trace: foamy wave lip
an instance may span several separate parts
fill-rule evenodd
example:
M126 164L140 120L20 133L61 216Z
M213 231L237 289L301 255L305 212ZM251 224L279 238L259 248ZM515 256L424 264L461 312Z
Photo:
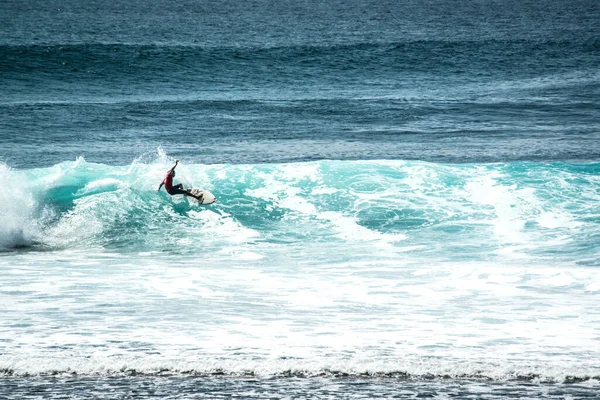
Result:
M111 178L103 178L86 184L84 188L80 189L76 194L76 196L81 196L91 194L96 194L101 192L113 190L126 186L125 183L117 179Z
M454 362L432 359L411 359L393 362L368 359L358 359L304 360L292 358L258 359L225 359L213 358L189 360L174 360L159 356L139 357L114 356L101 358L95 357L38 357L22 359L5 357L0 357L0 376L37 376L60 375L105 376L141 375L156 376L160 375L203 376L259 377L263 378L284 377L309 378L314 377L357 378L434 379L455 379L509 381L552 382L562 383L587 382L591 385L600 386L600 370L587 368L567 368L557 365L532 366L512 364L493 364L474 361Z

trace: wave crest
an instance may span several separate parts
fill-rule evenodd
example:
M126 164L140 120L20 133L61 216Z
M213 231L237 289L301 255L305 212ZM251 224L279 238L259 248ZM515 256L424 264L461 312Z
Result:
M115 246L139 251L160 250L166 235L176 240L182 249L199 250L210 244L222 249L232 243L244 243L260 240L273 243L334 242L352 245L406 247L407 251L434 246L447 248L444 253L460 257L478 257L482 251L504 257L522 256L524 252L553 258L578 252L569 244L590 245L598 228L593 222L597 213L598 195L593 189L600 181L598 164L533 163L471 164L450 165L411 161L328 161L280 164L220 165L181 164L176 179L185 186L211 190L220 200L214 205L205 208L189 202L182 196L170 196L156 189L173 162L161 149L157 158L149 162L137 160L126 167L89 163L82 159L45 168L28 170L12 170L5 165L0 166L0 182L6 190L0 193L0 246L5 249L37 244L62 247Z

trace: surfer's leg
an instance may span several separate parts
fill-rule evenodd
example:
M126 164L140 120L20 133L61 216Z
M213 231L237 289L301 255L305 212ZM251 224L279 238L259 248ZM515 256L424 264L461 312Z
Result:
M183 184L179 184L175 186L180 194L183 194L187 196L194 197L196 198L197 197L190 193L192 189L183 189Z
M172 187L171 192L170 190L169 194L174 195L181 194L186 195L190 195L189 193L189 189L185 190L184 191L182 184L178 184L178 185Z

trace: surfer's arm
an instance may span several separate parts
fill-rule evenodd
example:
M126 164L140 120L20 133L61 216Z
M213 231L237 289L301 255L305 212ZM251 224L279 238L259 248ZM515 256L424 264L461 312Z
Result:
M174 166L168 171L168 173L172 173L174 171L178 164L179 160L176 160L176 162Z
M167 176L168 175L172 174L175 169L177 166L179 162L179 160L176 160L176 162L174 166L167 172ZM160 190L164 184L164 181L159 185L158 190Z

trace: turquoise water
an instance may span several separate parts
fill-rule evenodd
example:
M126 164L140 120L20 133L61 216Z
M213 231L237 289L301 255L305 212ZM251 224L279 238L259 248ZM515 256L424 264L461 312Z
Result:
M8 189L2 197L6 207L1 244L6 251L17 245L32 250L79 249L98 247L127 254L151 251L179 254L206 253L207 248L219 249L232 240L246 242L249 249L270 243L282 244L308 252L313 245L363 247L356 255L350 250L345 258L334 262L357 260L365 249L377 245L388 246L392 257L401 254L422 259L460 260L501 259L511 253L536 260L572 262L582 265L596 266L599 209L597 205L600 168L598 164L541 163L523 162L483 164L439 164L415 161L376 160L372 161L328 161L276 164L250 164L180 165L177 177L185 186L209 189L219 198L218 204L211 207L200 207L181 196L171 197L163 191L157 191L157 184L173 162L161 150L153 164L136 161L127 166L112 166L86 162L83 158L46 168L13 170L3 167L3 187Z
M503 1L301 2L111 1L36 1L0 3L0 248L0 397L25 399L200 398L598 398L600 321L597 307L600 291L600 148L599 3L592 1ZM218 203L204 207L156 188L178 158L176 182L214 192Z

